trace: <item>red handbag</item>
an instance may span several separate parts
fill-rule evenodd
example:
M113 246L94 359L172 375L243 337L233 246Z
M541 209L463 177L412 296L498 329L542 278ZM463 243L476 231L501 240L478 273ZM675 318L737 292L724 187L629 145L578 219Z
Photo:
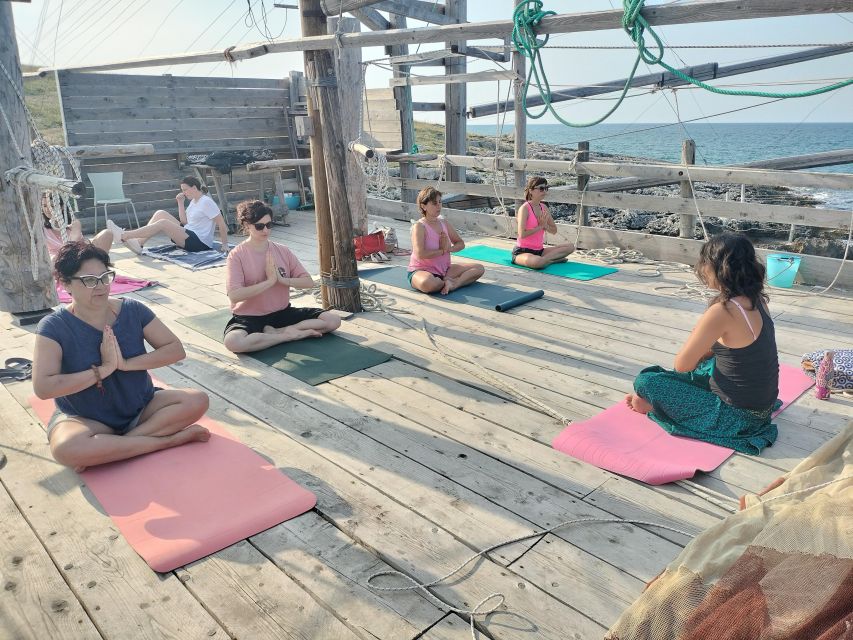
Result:
M369 255L380 252L385 252L386 248L384 234L380 231L366 235L354 237L355 253L356 260L361 260Z

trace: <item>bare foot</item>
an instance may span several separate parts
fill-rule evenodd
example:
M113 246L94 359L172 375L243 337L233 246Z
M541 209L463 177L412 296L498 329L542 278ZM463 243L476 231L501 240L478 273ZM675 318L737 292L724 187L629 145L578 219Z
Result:
M445 296L456 288L456 282L450 278L446 278L444 285L440 293Z
M263 327L263 333L268 334L275 334L279 332L278 329L275 328L270 325L267 325Z
M311 337L316 338L322 337L322 333L313 329L296 329L292 327L288 327L279 333L285 338L286 341L295 341Z
M629 394L626 398L626 402L630 408L634 411L645 415L652 411L653 407L643 398L636 394Z
M197 424L193 424L176 433L171 436L175 445L178 446L191 442L199 441L200 442L207 442L210 438L211 435L209 429Z

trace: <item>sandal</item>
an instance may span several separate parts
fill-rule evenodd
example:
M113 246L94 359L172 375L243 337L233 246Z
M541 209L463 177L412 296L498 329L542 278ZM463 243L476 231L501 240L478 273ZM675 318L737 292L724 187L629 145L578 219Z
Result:
M6 360L3 369L0 369L0 380L4 379L21 380L26 380L30 378L32 374L32 361L28 359L14 357Z

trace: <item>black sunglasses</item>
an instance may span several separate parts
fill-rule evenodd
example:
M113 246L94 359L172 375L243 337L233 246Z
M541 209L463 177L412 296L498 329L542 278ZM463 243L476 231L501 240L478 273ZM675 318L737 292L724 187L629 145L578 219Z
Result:
M535 188L543 192L547 192L549 190L549 186L547 185L542 185Z
M272 221L265 223L256 223L252 224L257 231L261 231L265 229L272 229L272 228L274 224Z
M72 281L74 279L80 280L84 287L91 289L94 289L98 284L109 285L114 281L116 275L115 271L109 270L98 276L93 275L75 276L71 277Z

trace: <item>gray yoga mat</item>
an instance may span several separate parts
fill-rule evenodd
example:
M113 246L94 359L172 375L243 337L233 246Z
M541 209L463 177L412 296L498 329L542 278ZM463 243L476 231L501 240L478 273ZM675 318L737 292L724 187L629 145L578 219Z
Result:
M469 304L502 312L536 299L541 298L544 294L543 290L525 292L500 285L488 283L476 282L451 292L447 295L431 294L436 298L457 303ZM386 267L375 269L363 270L358 273L361 278L375 282L414 291L409 282L406 268L398 267Z

